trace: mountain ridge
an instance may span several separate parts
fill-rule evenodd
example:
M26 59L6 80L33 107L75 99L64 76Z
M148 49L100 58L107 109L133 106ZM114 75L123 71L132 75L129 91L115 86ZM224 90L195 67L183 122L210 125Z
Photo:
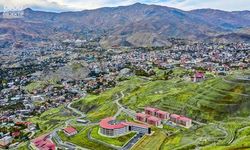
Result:
M162 46L169 45L168 38L179 38L195 40L208 40L216 38L220 38L221 35L229 35L238 34L238 30L250 27L250 11L234 11L230 12L226 11L210 9L199 9L188 11L177 9L170 7L155 5L149 5L138 3L129 6L109 7L105 7L92 10L87 10L72 12L65 12L57 13L51 12L35 11L29 8L25 9L24 18L19 20L15 20L0 18L0 27L5 27L0 30L0 47L4 47L5 42L4 37L11 37L15 40L7 41L13 44L13 43L21 41L52 41L59 38L58 36L62 36L61 41L70 38L76 39L81 38L85 39L93 37L100 37L100 42L102 46L107 47L114 45L121 45L142 46ZM249 41L246 37L239 39L240 35L236 40ZM223 40L224 42L227 36L223 36ZM231 36L228 41L234 40Z

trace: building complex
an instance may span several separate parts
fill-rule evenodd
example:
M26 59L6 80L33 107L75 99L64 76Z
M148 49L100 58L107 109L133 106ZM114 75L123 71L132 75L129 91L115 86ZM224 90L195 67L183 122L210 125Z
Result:
M187 128L190 128L192 125L192 119L182 116L175 114L171 114L167 112L160 110L156 108L146 107L144 113L138 113L136 114L136 118L138 121L147 123L151 125L158 126L162 125L163 121L167 121L168 120L178 125L183 126Z
M103 120L99 123L100 127L99 133L105 136L111 137L115 137L120 136L132 131L146 134L150 134L151 133L151 129L150 126L147 125L130 122L118 121L114 119L116 118L111 117L103 119Z
M31 141L31 145L30 145L32 149L39 150L56 150L56 146L49 137L49 135L44 135L42 136L41 136Z

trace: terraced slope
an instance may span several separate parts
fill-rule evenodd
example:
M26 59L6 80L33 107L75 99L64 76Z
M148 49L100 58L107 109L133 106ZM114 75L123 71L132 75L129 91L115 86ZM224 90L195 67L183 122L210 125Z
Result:
M205 125L195 127L189 130L173 128L166 126L162 129L153 129L155 132L154 136L147 136L145 137L133 147L133 150L147 150L150 146L150 149L177 150L186 150L198 148L206 150L221 150L244 149L250 149L250 109L249 93L250 89L249 82L238 80L235 75L231 75L224 78L220 77L212 77L200 83L195 83L183 79L176 76L174 79L168 80L156 80L156 78L133 77L129 80L121 82L119 85L99 95L91 95L86 98L76 102L73 106L87 113L87 117L92 121L96 121L96 122L105 117L112 116L117 112L118 108L114 101L122 90L125 96L121 101L122 105L136 111L141 111L146 106L156 107L169 112L180 114L193 118L195 121L199 121L205 123ZM117 118L128 119L130 118L123 113ZM170 137L168 133L173 133ZM159 139L154 137L161 137Z
M177 113L189 116L196 119L206 121L219 120L227 116L231 116L244 115L246 116L250 114L249 110L245 110L245 106L249 106L250 102L247 100L249 99L248 92L250 88L248 84L236 82L232 83L224 81L224 79L220 78L213 78L200 83L192 83L189 81L178 80L160 81L149 81L144 85L139 87L135 90L128 94L124 100L123 98L123 104L128 106L133 109L137 110L146 106L154 106L173 113Z

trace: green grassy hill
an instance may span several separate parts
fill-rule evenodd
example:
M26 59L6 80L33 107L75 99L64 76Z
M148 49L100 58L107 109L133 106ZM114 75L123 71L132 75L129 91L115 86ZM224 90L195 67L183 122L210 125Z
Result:
M246 116L250 115L250 111L245 109L246 107L250 105L249 98L247 94L250 89L249 85L245 83L237 83L239 82L230 83L223 80L225 79L219 78L214 78L198 83L193 83L189 81L179 80L170 80L166 81L162 80L154 81L150 81L146 82L141 86L129 93L127 95L123 100L123 104L128 106L132 109L139 110L146 106L152 106L157 107L172 113L176 113L185 115L198 120L209 121L215 120L219 120L227 116L233 116L242 115Z
M175 113L184 115L201 122L207 124L187 130L172 128L166 126L162 129L153 129L155 132L153 136L146 136L132 149L137 150L159 149L168 150L176 149L185 150L194 149L198 147L205 150L217 150L250 149L250 95L250 81L237 80L237 76L242 75L242 72L233 72L233 74L223 78L211 75L205 81L198 83L194 83L186 79L181 78L188 72L182 69L174 70L169 80L161 80L164 74L161 70L157 70L157 75L150 78L140 77L132 77L127 80L120 82L117 86L106 91L98 95L90 95L73 103L72 106L87 114L87 118L93 122L98 122L103 118L115 115L118 109L114 101L121 95L122 91L125 96L120 102L125 106L136 111L142 111L145 106L149 106L156 107L171 113ZM28 119L28 120L39 124L41 130L36 136L49 132L58 127L64 125L66 121L77 117L69 110L63 107L60 107L49 110L38 116ZM86 138L86 133L93 127L89 127L86 131L72 139L77 145L84 146L91 149L94 146L101 146L90 141L86 146L84 142L85 138L78 142L83 133ZM125 113L121 113L117 118L122 120L126 119L131 120ZM244 73L250 75L250 70ZM168 136L168 133L174 133L172 136Z
M101 120L102 118L114 115L118 109L114 101L120 93L121 91L126 95L120 102L125 106L136 111L142 111L145 106L150 106L160 108L171 113L175 113L184 115L206 124L206 125L196 128L188 130L179 130L173 135L169 137L165 133L172 131L168 128L158 129L153 129L156 131L154 136L145 136L133 149L145 150L149 147L166 150L179 149L187 150L199 147L206 150L221 149L239 149L250 148L249 136L250 130L250 103L249 98L250 89L249 82L237 80L236 75L230 75L226 77L211 77L200 83L196 83L180 78L183 71L174 71L174 75L175 77L169 80L160 80L157 76L152 78L137 77L133 77L128 80L120 82L119 85L98 95L91 95L74 103L73 106L84 112L86 112L89 119L95 122ZM127 119L123 112L118 118ZM161 137L160 140L156 138L153 137ZM158 75L163 75L160 71Z

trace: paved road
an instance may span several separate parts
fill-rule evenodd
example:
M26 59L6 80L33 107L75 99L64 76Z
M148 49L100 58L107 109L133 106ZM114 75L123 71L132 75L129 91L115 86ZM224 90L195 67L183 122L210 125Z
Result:
M132 148L144 135L143 133L137 133L126 145L122 147L122 150L128 150Z
M86 114L72 107L71 106L73 102L74 101L70 102L67 106L67 108L71 110L77 114L78 114L82 117L79 118L85 118L86 116ZM86 95L85 94L85 96L86 96Z
M35 135L35 131L32 131L30 137L29 135L29 139L33 139L31 138Z
M65 144L60 138L57 133L57 131L55 131L52 133L52 137L57 145L57 146L65 149L74 150L77 148L75 147L74 147L68 144Z
M85 148L83 148L76 145L72 143L68 142L63 142L58 135L57 132L63 129L63 127L58 127L60 128L57 128L53 131L51 135L55 140L56 144L60 147L65 148L71 150L79 149L80 150L88 150ZM75 113L79 115L80 117L78 118L85 118L86 116L86 114L72 107L71 106L73 102L70 102L66 107L71 110ZM71 120L67 120L65 123L66 128L70 123L70 122L74 120L75 119L69 119ZM88 125L92 125L90 122L89 124L85 124ZM95 124L97 123L92 123ZM86 96L85 94L84 96Z
M119 101L123 98L124 98L124 94L122 90L121 93L122 96L121 97L115 100L116 105L117 103L118 109L119 107L118 113L121 113L119 111L126 113L129 117L134 118L135 118L136 114L136 112L130 109L126 108L121 104L120 103ZM117 115L116 113L115 117Z
M63 128L58 128L54 130L51 135L51 139L53 136L54 141L56 142L57 146L61 147L65 149L65 148L71 150L77 150L75 149L79 150L77 149L82 150L88 150L88 149L81 147L69 142L63 142L59 136L58 136L57 132Z

